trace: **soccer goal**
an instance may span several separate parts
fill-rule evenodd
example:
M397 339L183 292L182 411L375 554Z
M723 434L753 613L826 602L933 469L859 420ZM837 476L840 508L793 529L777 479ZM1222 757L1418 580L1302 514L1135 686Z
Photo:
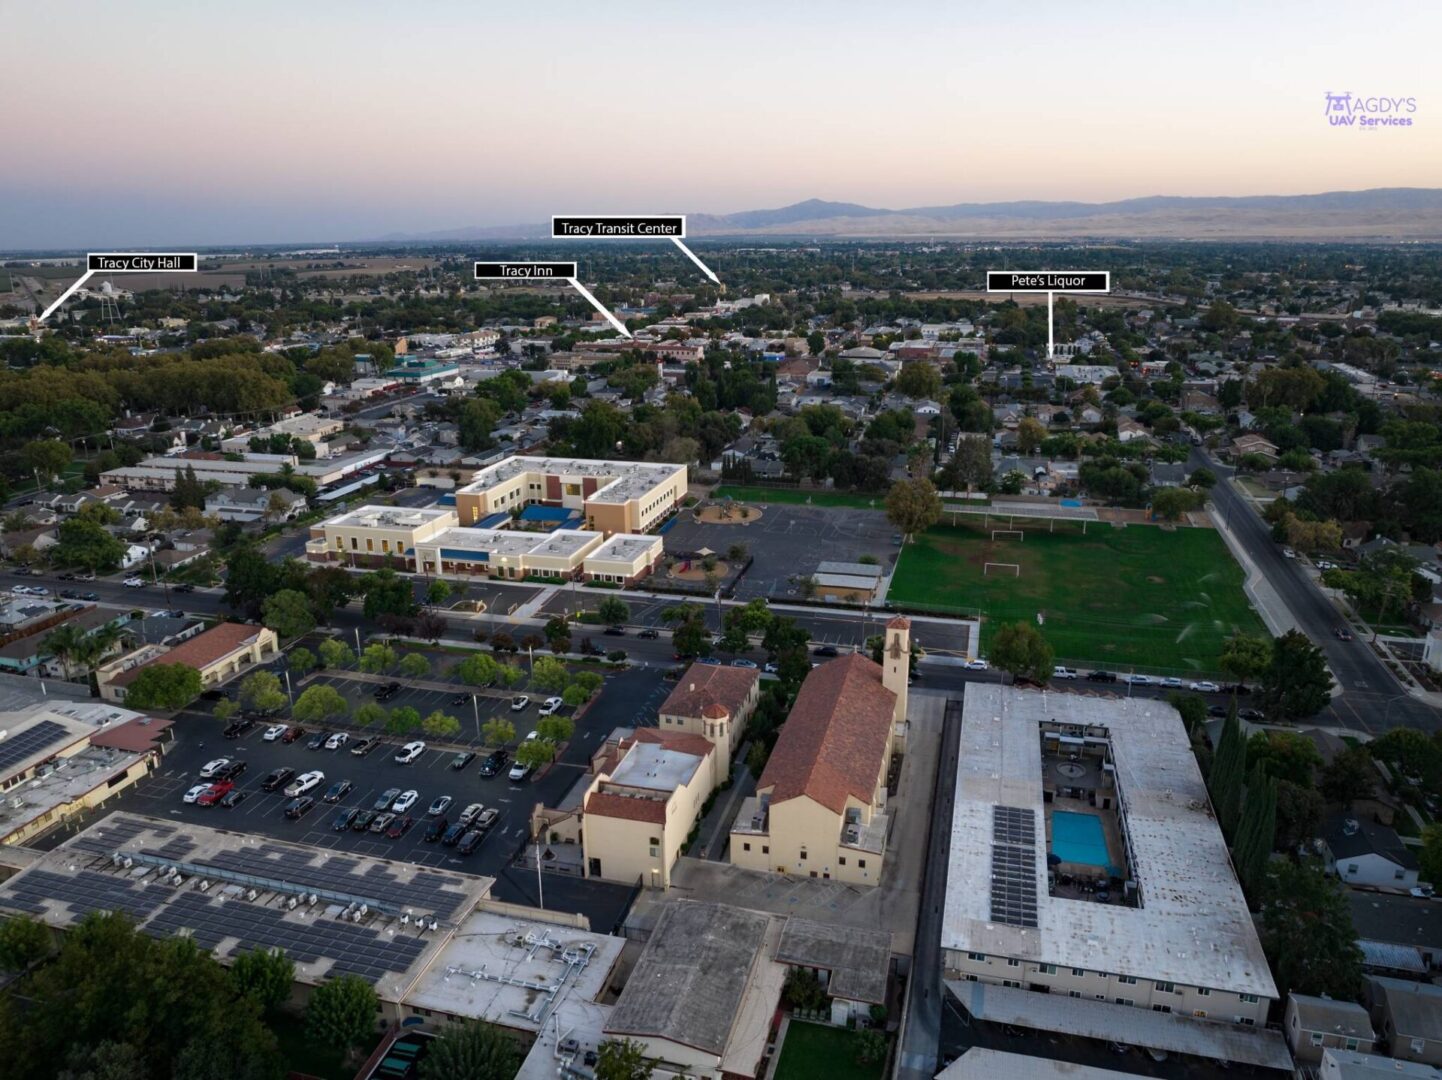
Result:
M1010 570L1013 576L1020 577L1020 565L1015 563L987 562L984 565L984 576L991 576L994 567L999 573Z
M991 538L994 543L999 539L1014 539L1018 541L1024 541L1024 534L1022 530L1004 529L994 529L991 533Z

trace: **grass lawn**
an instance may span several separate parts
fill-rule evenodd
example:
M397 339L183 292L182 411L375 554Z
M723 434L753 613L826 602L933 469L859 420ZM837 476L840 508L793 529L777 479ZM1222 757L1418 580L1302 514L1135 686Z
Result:
M1207 529L1163 530L1155 526L1131 525L1122 530L1091 522L1084 537L1074 526L1052 534L1039 524L1027 529L1024 542L1002 536L994 541L979 527L935 527L904 548L888 597L896 606L983 616L983 653L998 625L1018 621L1034 622L1038 611L1046 616L1043 631L1055 650L1057 662L1123 668L1131 666L1163 672L1213 674L1223 642L1233 631L1265 632L1242 592L1243 574L1216 533ZM1020 574L994 567L989 575L983 571L987 562L1020 564Z
M854 1047L855 1031L793 1020L789 1025L774 1076L775 1080L880 1080L883 1062L866 1065L857 1064Z
M303 1019L288 1013L279 1013L267 1019L267 1024L275 1034L286 1068L291 1072L312 1075L325 1080L353 1080L355 1068L346 1066L342 1055L307 1038Z
M885 493L870 495L857 493L749 486L723 485L713 492L713 499L731 498L737 501L754 505L770 503L803 505L808 504L820 507L840 507L884 511Z

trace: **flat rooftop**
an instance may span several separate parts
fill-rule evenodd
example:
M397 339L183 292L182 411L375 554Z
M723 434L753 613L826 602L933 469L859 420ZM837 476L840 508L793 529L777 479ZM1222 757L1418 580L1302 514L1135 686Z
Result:
M611 784L669 793L692 780L703 759L695 755L667 748L657 743L635 742L626 753L610 777Z
M0 730L5 734L0 739L0 780L7 780L31 769L72 745L86 739L100 729L84 720L63 714L43 702L14 712L0 713Z
M576 530L558 530L552 533L539 534L507 529L491 529L472 527L452 527L439 532L429 539L421 542L419 546L428 550L433 548L471 554L486 553L491 560L518 558L529 555L573 558L597 541L601 534Z
M641 496L685 469L685 465L550 457L514 456L481 470L473 482L459 489L461 493L485 490L528 473L596 479L599 485L597 491L588 497L588 501L607 503L622 503Z
M971 684L964 705L949 858L949 882L941 938L944 950L970 951L1274 998L1278 995L1220 832L1180 716L1169 705L1152 699L1099 697ZM1019 872L1034 879L1035 925L1010 924L993 916L991 891L976 883L992 881L997 807L1012 815L1032 814L1039 831L1044 819L1040 725L1054 722L1107 731L1122 816L1130 842L1130 869L1140 888L1140 908L1048 896L1045 842L1034 843Z
M419 508L402 508L380 505L365 505L325 520L322 527L381 528L395 528L412 529L447 518L452 524L459 525L459 520L454 509L441 507Z
M832 923L822 923L793 916L785 920L774 958L784 964L826 969L830 974L827 991L834 997L885 1005L891 948L891 935L889 931L854 928Z
M589 558L597 560L612 560L629 563L653 550L661 541L659 537L636 534L615 534L595 551L590 554Z
M1072 1062L994 1050L973 1046L939 1073L936 1080L1127 1080L1140 1074L1092 1066L1079 1065Z
M599 1003L625 942L622 938L592 933L564 925L483 909L468 915L406 997L404 1004L536 1033L554 1019L564 1032L593 1049L598 1046L612 1006Z
M283 948L296 963L296 979L312 984L338 973L355 973L374 985L384 1000L399 1001L490 887L492 879L351 854L340 854L287 842L116 811L46 854L35 865L0 884L0 910L28 913L59 929L71 927L93 910L124 910L142 930L158 937L186 935L224 961L256 948Z

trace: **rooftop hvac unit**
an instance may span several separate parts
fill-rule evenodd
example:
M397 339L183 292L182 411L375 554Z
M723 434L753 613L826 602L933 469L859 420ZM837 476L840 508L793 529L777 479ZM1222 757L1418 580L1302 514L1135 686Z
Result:
M253 888L246 891L246 899L253 902L257 897L257 891Z
M202 879L199 884L199 889L203 892L207 892L211 884L208 879Z
M299 902L298 897L292 895L287 899L286 906L287 910L293 910L297 907Z

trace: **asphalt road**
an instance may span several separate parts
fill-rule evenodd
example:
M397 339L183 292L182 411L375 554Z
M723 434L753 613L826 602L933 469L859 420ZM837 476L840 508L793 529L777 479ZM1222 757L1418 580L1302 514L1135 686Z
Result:
M1317 721L1378 734L1397 726L1410 726L1429 732L1442 729L1442 712L1411 696L1363 640L1341 641L1333 633L1343 620L1331 601L1322 594L1297 561L1285 558L1280 547L1272 540L1269 526L1229 484L1219 482L1210 494L1224 521L1287 606L1298 626L1321 648L1341 690ZM1188 468L1207 467L1224 479L1233 475L1234 470L1221 465L1194 449Z

